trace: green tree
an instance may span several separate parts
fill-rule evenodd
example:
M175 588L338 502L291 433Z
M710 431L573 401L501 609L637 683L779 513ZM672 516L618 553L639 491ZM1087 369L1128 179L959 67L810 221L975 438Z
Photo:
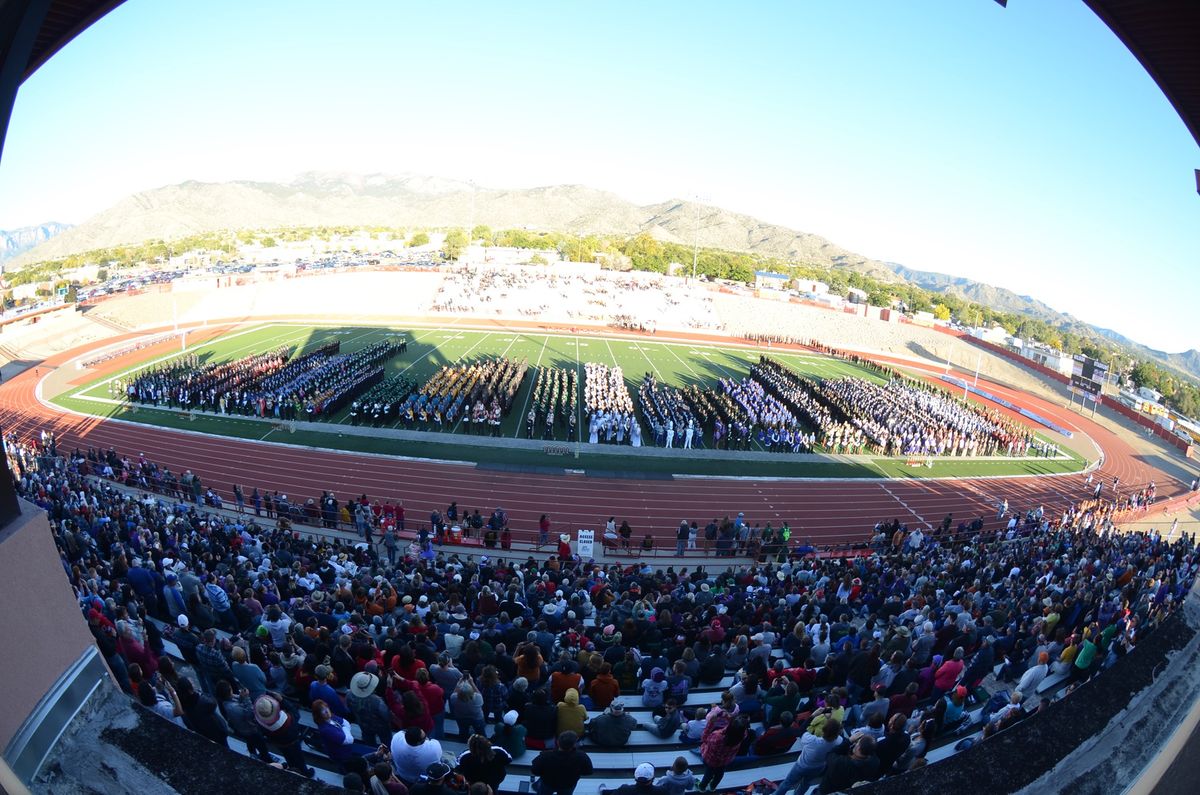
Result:
M453 228L447 232L443 243L442 250L443 255L448 259L457 260L468 243L466 232L460 228Z
M1134 383L1140 387L1145 387L1157 390L1161 386L1162 374L1160 369L1152 363L1144 361L1140 361L1134 367L1130 376Z
M262 239L261 243L264 248L271 248L277 246L277 242L275 238L271 236L268 236Z
M890 306L892 300L890 294L880 289L874 289L869 292L867 298L868 303L872 306L879 307L886 307Z
M429 244L430 240L428 233L423 231L414 233L407 243L408 247L417 247L427 245Z
M486 245L491 245L494 237L492 229L488 225L478 224L471 231L471 240L477 240L481 241Z
M983 314L979 307L973 304L969 304L961 309L958 316L960 323L966 326L975 327L982 325L983 321Z

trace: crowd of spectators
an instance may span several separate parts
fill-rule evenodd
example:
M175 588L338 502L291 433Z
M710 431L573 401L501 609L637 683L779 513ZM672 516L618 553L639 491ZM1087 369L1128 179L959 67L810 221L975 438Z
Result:
M602 322L619 328L653 333L664 321L673 328L718 329L722 326L716 315L712 297L704 286L645 272L593 271L570 273L558 268L515 265L480 265L472 264L445 269L445 276L429 308L434 311L473 314L481 313L580 322Z
M737 760L796 753L777 794L820 781L822 793L920 766L930 748L965 727L982 724L985 736L1010 727L1037 709L1039 685L1050 678L1084 681L1135 649L1141 637L1181 604L1198 570L1194 538L1119 532L1103 519L1103 503L1080 503L1055 514L1038 508L1017 522L978 523L968 535L911 532L898 521L875 529L887 541L858 555L818 557L807 547L720 570L595 564L560 546L552 556L476 557L418 536L399 556L386 543L398 530L371 510L356 511L384 540L305 537L288 522L248 513L214 513L164 494L124 492L96 474L141 484L152 462L106 455L102 469L81 452L60 456L51 436L43 446L4 442L20 494L47 512L64 569L98 645L123 687L148 708L224 746L234 736L252 753L307 773L303 742L311 744L359 785L424 791L457 781L498 788L512 760L531 759L541 793L567 793L593 769L586 749L624 747L639 729L697 750L705 768L699 789L714 789ZM447 716L466 748L447 766L441 742L449 742ZM722 682L734 670L737 682L712 703L695 689ZM658 784L690 786L687 758ZM985 680L1013 688L984 700L978 690ZM624 709L631 697L651 712L640 722ZM639 767L636 784L655 778ZM750 525L740 513L731 532ZM167 641L183 660L165 654Z
M164 334L140 337L133 341L119 347L111 348L100 354L79 362L80 368L90 368L135 352L159 345L179 336L177 331Z

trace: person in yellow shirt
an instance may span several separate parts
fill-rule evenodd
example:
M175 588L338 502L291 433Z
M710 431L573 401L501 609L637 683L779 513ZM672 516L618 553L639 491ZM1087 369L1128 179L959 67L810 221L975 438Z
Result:
M587 716L587 710L579 702L578 690L571 688L566 691L564 700L557 705L557 727L560 734L565 731L572 731L581 736L584 734L584 726Z

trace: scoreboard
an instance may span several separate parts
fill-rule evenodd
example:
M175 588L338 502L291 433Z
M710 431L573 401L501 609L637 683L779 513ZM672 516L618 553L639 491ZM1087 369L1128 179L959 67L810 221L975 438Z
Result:
M1108 380L1108 368L1107 364L1081 354L1074 354L1070 388L1072 392L1082 398L1096 402L1100 401L1104 383Z

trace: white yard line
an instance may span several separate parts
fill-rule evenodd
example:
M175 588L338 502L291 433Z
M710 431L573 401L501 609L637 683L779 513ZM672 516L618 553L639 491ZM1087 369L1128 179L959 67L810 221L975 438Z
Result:
M651 366L657 376L661 381L662 377L661 373L653 361L639 344L635 343L633 347L643 354L643 356Z
M683 359L676 354L673 346L668 345L666 348L672 355L688 369L688 371L698 378L700 378L700 376L690 365L687 360Z

